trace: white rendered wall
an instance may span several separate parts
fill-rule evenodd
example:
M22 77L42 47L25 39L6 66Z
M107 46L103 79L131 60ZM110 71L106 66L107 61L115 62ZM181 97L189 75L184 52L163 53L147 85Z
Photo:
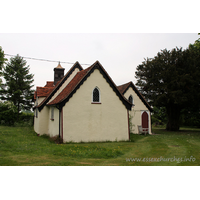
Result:
M50 137L55 137L53 136L59 135L59 111L55 106L54 109L54 119L51 119L51 106L49 109L49 117L48 115L49 121L48 132Z
M135 92L130 86L129 88L124 95L126 99L127 98L128 99L131 94L133 97L133 102L134 100L133 104L136 105L131 109L133 110L129 111L129 115L133 116L132 117L132 122L133 126L132 128L132 132L137 134L139 133L138 130L138 125L141 126L142 122L142 116L141 116L143 111L146 111L148 113L149 119L148 117L149 121L149 134L151 134L151 118L150 111L148 109L138 96Z
M128 116L126 107L122 103L119 98L100 73L98 69L95 69L94 71L81 86L76 92L71 99L67 102L63 108L63 138L64 142L69 142L71 141L76 142L107 141L111 141L128 140L129 138ZM92 104L92 94L93 90L96 86L99 88L101 97L101 104Z

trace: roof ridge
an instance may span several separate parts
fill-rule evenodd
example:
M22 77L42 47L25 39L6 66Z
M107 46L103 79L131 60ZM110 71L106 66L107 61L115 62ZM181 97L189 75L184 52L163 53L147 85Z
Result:
M53 89L53 87L38 87L38 85L34 94L35 95L36 95L35 98L37 97L36 96L40 97L45 97L49 95L49 94Z
M126 87L121 89L121 93L124 94L127 90L130 85L132 85L134 90L137 95L147 107L148 108L150 109L148 110L152 110L151 106L149 104L142 94L141 93L137 88L132 81L131 81L127 83L119 86L118 87L126 86Z
M87 68L78 72L74 77L58 95L54 100L48 103L48 105L53 105L61 102L65 100L70 94L77 86L87 74L93 66L91 66ZM74 86L73 84L73 80L74 82L78 77L79 78L80 76L80 80L78 79L77 82L75 82ZM69 93L67 90L67 89L71 87L72 85L72 87ZM63 93L67 93L67 95L62 97ZM84 75L81 78L81 76L83 73Z
M128 82L117 86L118 87L130 84L131 83L133 82L131 81Z
M130 110L132 105L120 92L110 76L108 74L99 61L96 61L94 64L78 73L76 75L71 81L56 98L51 102L47 105L53 105L60 104L61 107L63 107L67 101L71 98L76 91L76 90L80 88L80 87L87 79L90 75L95 69L98 69L103 76L106 80L107 82L119 98L122 102L126 108Z
M47 103L49 103L47 102L51 99L51 95L52 97L61 86L64 82L63 81L66 77L69 78L66 76L70 76L72 72L73 72L76 67L77 64L78 66L78 67L80 70L81 72L83 69L79 62L77 60L73 65L68 71L65 75L59 82L60 83L57 83L54 87L54 88L50 93L38 106L38 107L42 107L38 110L42 110L42 109L45 105L43 104Z

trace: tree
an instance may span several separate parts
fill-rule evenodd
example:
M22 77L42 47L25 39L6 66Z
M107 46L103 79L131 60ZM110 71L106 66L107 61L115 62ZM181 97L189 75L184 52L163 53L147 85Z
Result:
M29 110L32 106L32 99L34 90L30 89L34 86L30 84L32 84L34 80L33 79L34 75L33 74L29 74L29 66L26 66L26 62L23 58L18 55L13 58L10 58L10 62L7 63L5 68L4 69L3 74L5 81L4 87L1 91L2 95L2 100L5 100L13 102L13 104L17 107L18 115L22 109L25 110Z
M3 52L1 45L0 48L0 77L2 76L2 71L4 62L8 59L4 58L4 50ZM0 85L2 82L2 80L0 79Z
M190 106L199 104L198 100L200 92L199 91L199 81L200 73L199 65L197 65L197 59L193 59L196 55L189 49L183 50L176 47L170 51L165 49L160 52L153 58L148 58L139 65L137 66L136 77L137 81L136 85L138 85L143 95L149 100L151 105L166 108L168 122L167 123L166 129L170 131L175 131L179 130L179 125L181 110Z
M196 40L194 44L190 44L189 47L191 51L191 49L195 50L199 50L200 48L200 38ZM200 35L200 33L197 34Z
M196 93L198 92L199 94L200 82L200 72L199 74L200 68L200 38L196 40L194 44L190 44L189 46L190 56L190 64L191 64L197 68L198 68L198 72L196 75L196 80L197 82L196 87L194 91ZM189 125L194 125L200 127L200 101L197 100L197 102L192 104L189 108L185 109L184 110L185 123L186 123ZM199 99L200 97L198 96L195 98ZM197 34L200 35L200 33Z
M154 106L153 108L153 112L151 118L151 122L152 124L155 123L155 125L164 125L162 124L166 123L167 119L166 112L166 108L164 107L158 107Z

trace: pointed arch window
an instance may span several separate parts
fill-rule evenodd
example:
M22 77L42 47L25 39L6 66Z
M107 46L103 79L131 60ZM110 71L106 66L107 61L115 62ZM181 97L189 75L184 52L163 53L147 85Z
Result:
M100 91L96 86L93 91L93 95L92 100L94 103L100 103Z
M128 99L129 102L133 104L133 98L131 94Z

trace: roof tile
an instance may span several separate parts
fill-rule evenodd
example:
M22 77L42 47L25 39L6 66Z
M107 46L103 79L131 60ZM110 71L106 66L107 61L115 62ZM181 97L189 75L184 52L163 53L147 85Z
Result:
M54 87L54 81L47 81L45 86L43 87Z
M52 102L48 103L48 105L53 105L57 104L66 98L73 90L82 79L87 73L91 68L90 66L89 68L88 68L77 73L75 76L69 83L62 91Z
M144 104L146 105L148 109L152 112L152 108L151 107L144 97L140 92L135 86L133 83L134 82L128 82L128 83L118 86L117 87L119 91L120 91L123 96L124 94L127 90L129 87L133 87L132 88Z
M37 87L36 90L36 96L39 97L44 97L48 96L53 89L55 87Z
M38 106L41 110L47 103L55 93L62 85L64 81L68 78L75 69L78 68L80 71L83 70L83 69L79 63L80 62L76 62L70 69L66 74L61 80L57 82L53 89L49 94Z
M123 94L124 92L128 87L131 82L128 82L128 83L118 86L117 87L119 91Z

